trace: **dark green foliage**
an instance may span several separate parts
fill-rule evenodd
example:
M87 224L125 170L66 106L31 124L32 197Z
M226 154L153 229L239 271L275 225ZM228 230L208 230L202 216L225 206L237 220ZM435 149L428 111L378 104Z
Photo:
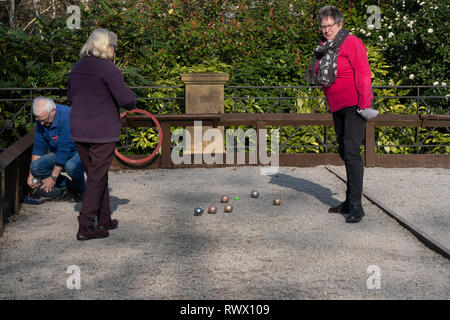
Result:
M118 49L115 63L122 71L129 86L173 86L182 85L180 73L193 72L228 72L231 76L229 85L273 86L305 86L304 74L314 49L322 36L315 18L322 5L331 4L337 6L344 15L346 28L362 39L368 50L375 85L401 84L424 85L438 84L428 95L445 95L449 91L441 86L448 81L449 58L448 23L449 8L444 1L391 1L285 0L275 1L253 0L154 0L150 1L138 0L89 0L89 8L81 8L81 30L70 30L66 26L66 16L53 19L41 17L37 19L31 35L19 28L13 30L0 23L0 87L48 87L65 88L68 74L78 58L79 51L91 32L100 26L113 31L118 35ZM138 107L154 113L183 113L182 100L147 100L156 97L174 97L170 89L158 90L135 90L138 96L146 99L140 99ZM367 7L373 4L380 6L382 20L380 30L368 28ZM7 120L23 107L0 102L0 117ZM248 110L262 113L273 101L249 101L244 101ZM291 108L284 107L283 112L311 112L313 108L293 99ZM277 92L240 90L241 96L271 96ZM441 100L441 104L433 102L433 112L448 113L448 100ZM282 94L302 97L311 93L304 90L288 90ZM24 129L23 119L30 120L29 116L17 117L16 127ZM233 111L232 102L227 99L225 109ZM176 89L175 97L183 97L183 89ZM302 136L311 136L310 131L303 129ZM235 111L242 113L245 109L241 104ZM390 103L386 108L394 112Z

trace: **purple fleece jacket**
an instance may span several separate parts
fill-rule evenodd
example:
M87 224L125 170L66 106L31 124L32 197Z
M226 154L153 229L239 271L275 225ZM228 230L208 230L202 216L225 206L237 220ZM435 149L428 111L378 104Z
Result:
M119 107L130 110L136 107L136 98L134 94L126 85L122 74L112 61L94 57L87 56L79 60L74 66L69 74L67 91L68 99L72 106L72 110L70 114L70 118L72 139L76 142L99 143L117 142L120 134L121 124Z

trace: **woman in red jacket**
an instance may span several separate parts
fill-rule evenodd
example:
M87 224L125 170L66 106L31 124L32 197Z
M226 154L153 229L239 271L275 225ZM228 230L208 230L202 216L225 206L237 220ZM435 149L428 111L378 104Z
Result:
M134 94L126 85L122 74L113 61L117 44L117 38L114 33L105 29L100 28L93 31L89 38L80 51L80 59L73 67L68 78L68 98L72 105L72 110L70 115L72 139L75 143L87 175L86 188L83 196L82 207L78 218L79 228L77 235L77 240L85 240L108 237L110 230L117 228L118 224L117 219L111 219L110 203L108 184L108 172L113 156L115 145L119 138L121 126L119 108L133 109L136 104L136 98ZM98 228L93 224L96 217L98 221Z
M347 188L345 201L336 207L330 208L328 212L348 214L345 222L359 222L364 215L361 201L362 195L364 167L360 151L366 119L373 117L377 112L370 108L373 96L371 86L371 74L366 49L362 41L343 28L343 16L335 6L324 6L319 12L317 19L324 38L316 49L313 59L306 73L306 80L311 83L317 83L321 84L331 112L333 116L334 126L339 146L339 153L345 164L347 177Z

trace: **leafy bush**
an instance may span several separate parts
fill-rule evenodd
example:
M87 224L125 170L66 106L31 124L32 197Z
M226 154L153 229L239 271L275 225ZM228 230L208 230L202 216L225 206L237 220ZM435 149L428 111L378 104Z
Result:
M116 61L129 86L182 86L180 74L188 72L226 72L231 75L229 85L276 86L305 86L304 73L321 35L315 17L322 6L329 4L337 6L345 16L345 27L363 40L367 48L373 76L373 85L428 84L435 86L420 93L432 95L445 95L449 90L444 86L448 81L449 60L448 53L449 8L441 1L387 1L292 0L288 1L236 0L214 0L208 1L188 0L156 1L91 0L88 7L81 7L81 30L67 29L65 12L54 19L44 16L37 18L32 32L23 32L23 25L30 20L24 19L13 30L0 22L0 87L48 87L65 88L68 74L78 58L78 51L94 28L102 27L112 30L118 35L118 49ZM253 98L251 97L280 96L277 90L241 89L238 95L249 98L238 102L232 99L225 100L225 110L236 112L263 112L272 108L270 112L311 112L319 100L301 98L313 94L321 98L321 90L286 89L282 95L300 98L273 107L274 100ZM138 107L154 113L184 113L183 89L152 89L134 89L139 97ZM383 112L401 113L411 103L403 99L380 99L376 101ZM373 3L381 8L381 28L378 30L367 25L369 14L366 9ZM15 128L20 134L29 130L31 119L26 110L15 119ZM0 103L0 115L2 119L9 119L21 109L23 105ZM310 131L306 128L295 133L293 143L315 145ZM448 113L448 100L443 99L438 102L430 101L431 113ZM401 89L381 89L374 89L376 96L390 96L407 94ZM0 149L13 142L17 137L9 130L7 135L2 133ZM325 104L321 104L315 112L326 112ZM441 131L429 139L440 139ZM323 128L316 134L321 138L325 132ZM231 97L233 92L227 89L226 96ZM292 128L285 133L289 135L296 130ZM163 102L152 98L163 97ZM417 109L425 106L420 102Z

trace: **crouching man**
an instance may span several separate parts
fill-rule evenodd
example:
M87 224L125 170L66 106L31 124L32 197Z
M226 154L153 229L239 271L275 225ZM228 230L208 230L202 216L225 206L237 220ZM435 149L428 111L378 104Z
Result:
M76 202L81 202L85 186L85 182L84 169L75 145L71 138L70 121L70 114L71 108L63 105L55 104L53 100L45 97L39 97L34 99L32 106L32 111L37 122L29 176L27 181L29 186L41 196L53 198L50 194L57 195L57 199L62 200L70 200L71 196ZM61 174L64 170L72 180Z

